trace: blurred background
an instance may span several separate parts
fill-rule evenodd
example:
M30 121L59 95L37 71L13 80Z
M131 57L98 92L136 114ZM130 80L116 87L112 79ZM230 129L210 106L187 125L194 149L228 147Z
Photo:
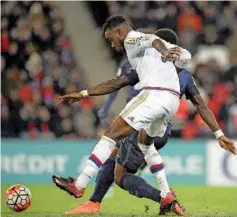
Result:
M103 37L102 25L109 16L116 14L122 14L128 18L134 29L145 27L152 29L170 28L177 32L179 39L179 44L190 51L193 57L188 69L192 72L198 87L209 108L213 111L220 126L227 135L237 139L237 2L184 1L180 2L165 1L153 2L122 1L79 2L1 1L1 131L3 160L2 169L6 174L19 174L16 163L12 165L13 159L18 162L27 160L28 164L34 165L34 158L23 157L34 153L34 155L41 153L41 158L36 158L39 165L49 161L45 157L47 153L55 154L55 147L63 143L57 151L61 153L73 153L74 143L87 147L93 147L96 141L102 134L106 126L110 124L126 103L127 89L122 90L115 102L105 124L98 116L98 111L105 101L107 97L96 97L84 99L79 103L70 106L58 103L58 96L68 93L82 90L98 83L115 77L122 55L113 51ZM206 155L209 145L209 139L214 139L213 134L196 113L194 108L186 99L181 99L180 108L173 121L173 138L178 139L170 142L177 145L180 156L179 160L184 172L188 174L197 175L206 176ZM185 159L195 165L201 165L201 170L194 171L186 166ZM55 171L61 173L66 172L66 167L60 167L59 161L55 158ZM212 144L210 148L216 147L216 156L220 152L221 157L225 153ZM180 149L187 146L187 154L182 155ZM42 141L42 139L50 140L53 148ZM44 172L51 173L50 169L42 166ZM229 182L233 183L232 170ZM13 180L15 176L9 176L9 181ZM13 137L18 140L5 140ZM188 145L192 143L201 145L194 146ZM91 141L87 144L87 139L96 139ZM35 145L41 143L41 148ZM84 155L82 150L80 160ZM189 156L195 157L190 161ZM84 152L89 154L90 149Z
M237 137L237 2L153 2L119 1L91 2L72 2L66 4L62 2L2 2L1 3L2 12L1 17L1 65L2 87L1 98L2 138L28 138L33 139L48 138L52 139L61 138L67 139L86 138L99 138L103 131L97 113L106 97L95 97L83 100L82 103L71 106L57 104L57 95L78 91L105 80L115 77L121 56L110 50L109 45L103 38L102 26L108 16L115 14L124 14L131 22L135 29L145 27L156 29L167 27L172 29L178 33L180 45L189 50L193 56L193 60L189 67L201 92L209 107L215 115L221 127L230 136ZM190 103L182 98L180 108L173 123L173 137L192 139L199 137L210 137L214 135L203 122ZM126 91L123 91L107 120L108 124L112 121L125 104ZM68 13L73 10L77 13Z

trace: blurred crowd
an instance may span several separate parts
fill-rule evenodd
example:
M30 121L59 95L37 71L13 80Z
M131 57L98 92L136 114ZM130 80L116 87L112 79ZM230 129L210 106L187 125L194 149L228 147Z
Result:
M128 18L134 29L142 28L146 27L155 30L161 28L170 28L177 32L179 39L179 44L191 52L195 60L191 68L195 81L208 105L215 115L222 129L231 136L237 137L237 24L237 2L222 1L189 1L113 1L105 1L100 3L88 2L88 6L98 26L101 27L108 16L117 14L121 14ZM173 123L174 127L173 136L180 136L187 139L206 136L213 136L213 134L203 122L200 117L186 100L182 99L180 107ZM118 59L121 57L114 53L113 56ZM201 58L195 58L199 52Z
M65 29L64 21L59 7L53 2L7 1L9 2L1 2L1 82L1 136L5 138L12 138L17 137L34 139L51 138L73 139L78 138L95 138L103 132L97 112L102 102L90 98L85 99L79 104L71 106L59 103L57 96L86 88L88 84L84 77L83 69L74 60L70 38ZM193 57L201 51L203 45L207 45L209 50L216 45L221 45L221 51L228 50L224 54L215 52L219 58L210 58L206 61L201 61L197 58L192 67L195 81L208 105L215 115L221 127L231 136L237 136L237 6L237 2L209 2L205 1L193 2L164 2L160 1L154 2L150 1L144 2L125 1L121 2L115 1L107 1L103 2L87 2L93 17L100 28L107 17L113 14L124 14L131 22L135 28L148 27L153 29L164 28L170 28L178 32L180 45L191 51ZM203 123L190 104L184 100L181 100L181 106L175 118L173 135L188 139L213 135ZM113 56L119 60L120 55L113 53ZM115 116L110 116L108 122L112 121Z
M60 138L69 139L73 138L96 137L96 128L98 124L95 106L90 99L84 101L71 107L67 105L58 103L58 95L77 91L86 88L87 84L83 76L83 70L75 63L72 52L70 39L65 30L64 21L59 7L53 2L33 2L27 1L21 2L9 1L7 2L1 2L1 76L1 109L1 137L8 138L17 137L34 139L49 138Z

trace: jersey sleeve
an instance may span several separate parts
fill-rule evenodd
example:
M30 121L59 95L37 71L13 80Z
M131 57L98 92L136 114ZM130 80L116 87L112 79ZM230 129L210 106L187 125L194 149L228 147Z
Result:
M120 65L117 71L117 72L116 76L117 78L127 74L130 73L131 67L131 66L128 61L129 60L123 60Z
M176 60L174 64L176 64L174 65L181 69L186 67L186 66L189 62L191 59L191 53L187 50L181 47L179 48L181 48L181 52L180 57L178 60ZM166 42L167 47L170 49L177 46L178 45L171 44Z
M146 49L147 48L151 48L153 47L152 44L155 39L160 39L159 37L153 34L146 34L138 32L133 31L133 32L129 34L126 38L124 42L125 48L129 56L134 56L138 54L140 52Z
M183 69L181 68L185 68L191 59L191 54L188 50L181 48L181 54L179 59L175 61L175 66L178 66L176 67Z
M137 72L135 70L131 70L131 72L125 75L128 79L129 81L129 85L133 86L137 84L139 82L139 78Z
M188 83L187 87L185 91L185 95L187 99L190 99L199 94L200 94L195 82L193 76L190 74L188 81Z

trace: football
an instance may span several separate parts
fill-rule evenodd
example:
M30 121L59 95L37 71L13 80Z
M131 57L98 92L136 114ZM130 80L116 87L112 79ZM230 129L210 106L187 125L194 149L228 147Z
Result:
M20 212L25 210L29 207L31 203L32 197L30 190L25 186L20 184L16 184L16 185L11 186L7 191L5 195L6 203L8 207L12 210L16 212Z

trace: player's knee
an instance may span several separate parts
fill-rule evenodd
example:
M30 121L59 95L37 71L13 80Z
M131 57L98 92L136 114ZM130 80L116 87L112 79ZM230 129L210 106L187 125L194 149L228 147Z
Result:
M104 136L108 137L116 141L120 140L130 135L134 130L134 129L127 124L120 116L119 118L117 118L111 126L105 131Z
M121 136L119 132L120 132L118 129L117 133L114 129L113 131L113 128L109 128L104 132L104 136L108 137L115 141L118 141L120 136Z
M105 131L104 136L108 137L117 142L118 141L121 139L123 139L124 135L124 130L122 129L118 129L118 130L113 128L109 128Z
M126 173L115 171L114 176L114 180L117 185L120 186L121 182L122 179L125 174Z
M117 185L120 186L120 182L122 178L123 177L119 174L115 172L114 176L114 180Z
M157 137L154 142L154 144L157 150L159 150L165 146L168 141L169 137L169 136L170 135L166 134L162 137Z

